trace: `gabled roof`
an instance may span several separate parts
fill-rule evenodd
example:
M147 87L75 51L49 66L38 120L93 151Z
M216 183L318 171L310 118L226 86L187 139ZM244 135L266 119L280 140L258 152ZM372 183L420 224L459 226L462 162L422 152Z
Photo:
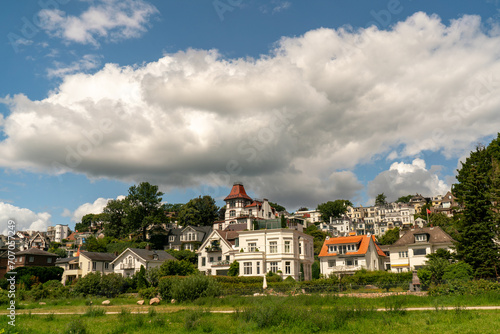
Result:
M53 253L48 252L37 248L31 248L27 250L26 250L16 253L16 255L38 255L47 256L58 257L58 255Z
M328 245L355 244L359 245L357 251L353 251L344 253L343 255L364 255L368 250L370 242L372 241L374 245L378 255L385 257L385 254L376 243L374 236L361 235L357 236L352 236L331 238L325 241L321 250L319 257L328 256L335 256L339 253L328 253Z
M67 258L61 258L57 259L55 263L56 265L59 264L68 263L72 261L80 259L77 257L69 257Z
M252 203L245 206L245 208L253 207L262 206L262 202L257 201L253 201Z
M418 228L412 229L406 232L401 238L391 245L391 247L403 246L411 244L415 244L415 235L422 234L426 234L429 236L428 243L433 244L439 244L446 243L451 244L455 242L455 240L438 226L434 227L430 227Z
M252 200L247 194L244 188L243 184L239 183L235 183L232 188L230 194L223 200L226 201L232 199L236 199L240 198L250 200L248 201L252 201Z
M111 253L91 252L87 252L83 251L79 254L82 256L84 256L93 261L112 261L117 257L113 254Z
M127 248L126 250L122 252L119 256L115 258L112 262L114 262L128 251L129 251L135 254L147 262L156 261L163 262L169 260L176 260L173 256L162 250L150 250L134 248ZM154 254L158 255L158 259L154 259Z

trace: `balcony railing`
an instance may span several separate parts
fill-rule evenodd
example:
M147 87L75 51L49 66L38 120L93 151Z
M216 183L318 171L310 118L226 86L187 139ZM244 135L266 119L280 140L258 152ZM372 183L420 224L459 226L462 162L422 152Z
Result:
M206 247L205 250L210 253L211 252L221 252L222 250L220 246L208 246L210 247Z
M226 261L223 261L211 262L212 267L223 266L228 266L230 265L230 261L224 260Z
M135 267L135 265L131 263L123 263L121 264L120 265L120 269L134 269Z

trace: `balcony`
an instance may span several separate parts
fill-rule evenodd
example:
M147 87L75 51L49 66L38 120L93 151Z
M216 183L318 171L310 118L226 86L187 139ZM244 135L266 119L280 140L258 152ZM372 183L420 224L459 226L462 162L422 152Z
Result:
M135 269L135 265L132 263L123 263L121 264L120 265L120 269L125 269L123 270L131 269Z
M223 249L219 246L207 246L209 247L205 247L206 252L210 253L213 252L221 252L222 250Z
M224 260L226 261L221 261L211 262L212 267L219 267L230 266L230 261Z

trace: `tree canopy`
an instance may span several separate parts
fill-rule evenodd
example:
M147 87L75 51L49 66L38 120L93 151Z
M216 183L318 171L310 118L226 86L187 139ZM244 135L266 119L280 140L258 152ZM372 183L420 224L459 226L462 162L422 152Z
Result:
M178 223L183 226L190 225L209 226L213 224L213 222L217 220L218 216L219 209L215 203L215 200L211 196L207 195L205 196L192 199L187 203L183 206L178 214Z
M500 160L500 134L492 141L488 147L478 146L462 164L457 176L458 183L452 188L452 192L463 209L458 214L457 228L458 232L456 249L458 258L469 264L473 268L475 277L488 277L499 276L499 248L494 240L498 240L499 219L498 214L499 210L500 178L499 170Z
M325 203L318 205L317 210L319 210L323 222L329 222L330 217L336 218L340 218L347 210L347 206L352 206L352 203L348 200L339 199L334 201L329 201Z
M396 201L396 203L409 203L410 199L415 195L410 195L412 194L404 196L399 197Z
M383 193L376 195L375 204L375 206L383 206L387 204L387 198L385 194Z
M285 207L278 204L277 203L269 202L269 203L271 206L272 207L277 211L275 212L281 212L286 211L286 208Z
M399 227L398 227L391 229L387 230L385 234L378 238L378 242L382 245L391 245L396 242L399 238Z

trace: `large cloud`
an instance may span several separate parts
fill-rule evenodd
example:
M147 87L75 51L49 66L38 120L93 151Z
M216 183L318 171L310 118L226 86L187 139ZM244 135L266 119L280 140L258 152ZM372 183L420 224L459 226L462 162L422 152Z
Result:
M377 194L384 193L387 197L388 201L394 201L399 197L418 193L427 196L434 196L439 194L443 195L450 190L450 186L443 180L439 179L439 166L433 166L430 170L426 169L426 164L424 160L416 158L411 164L394 162L387 171L385 171L376 176L368 185L368 192L373 201Z
M439 150L448 156L460 156L463 148L482 137L496 133L500 127L500 81L494 74L500 73L500 37L491 31L482 30L479 16L465 16L445 25L435 16L417 13L387 31L380 31L374 27L352 31L346 28L313 30L300 37L282 38L272 52L257 59L225 59L215 51L191 50L166 55L157 61L138 66L121 67L110 63L93 75L75 74L64 77L62 84L44 100L32 101L22 94L4 99L12 111L2 125L7 139L0 143L0 166L58 173L70 171L93 177L109 177L130 182L148 181L161 185L167 192L169 187L228 186L235 180L244 180L256 185L255 192L286 205L300 202L300 198L314 194L316 203L338 197L349 199L360 188L355 176L341 172L395 150L393 157L413 157L423 150ZM346 184L354 186L344 191Z
M12 219L15 223L15 231L22 231L26 230L39 231L46 231L48 226L51 225L51 216L48 212L36 213L28 209L22 208L17 207L8 203L0 202L0 220L2 223L3 228L0 234L7 235L8 231L8 226L7 222Z
M75 210L72 212L66 208L61 216L70 217L72 222L78 223L81 222L82 217L88 214L97 214L102 213L104 208L111 199L111 198L105 199L107 198L98 198L92 203L85 203L81 205ZM117 199L121 199L125 198L125 196L118 196Z

